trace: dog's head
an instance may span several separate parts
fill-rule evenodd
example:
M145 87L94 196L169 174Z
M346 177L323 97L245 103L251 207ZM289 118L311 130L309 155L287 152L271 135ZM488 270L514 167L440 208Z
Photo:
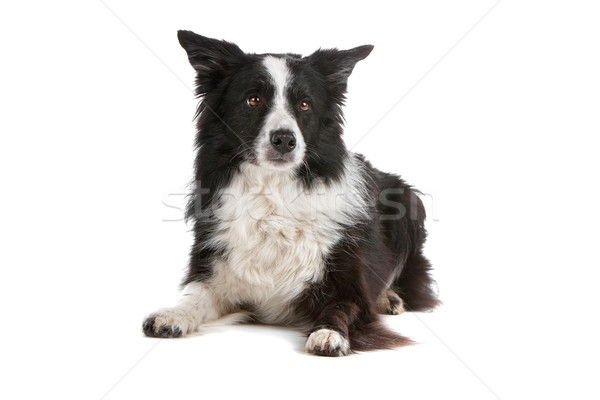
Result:
M236 149L235 154L244 160L266 168L282 170L292 169L302 164L320 144L340 143L341 126L343 119L341 108L344 101L348 78L357 62L368 56L374 46L366 45L347 50L330 49L317 51L305 57L293 54L249 54L244 52L235 44L198 35L190 31L178 31L178 38L196 72L196 94L203 99L199 107L200 117L212 122L201 127L200 145L204 141L215 141L215 135L220 135L221 149Z

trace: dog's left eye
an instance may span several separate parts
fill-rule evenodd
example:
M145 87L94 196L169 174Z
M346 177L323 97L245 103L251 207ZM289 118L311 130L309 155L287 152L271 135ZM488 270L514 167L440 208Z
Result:
M308 102L304 101L299 104L299 109L302 111L308 111L310 108L310 104Z
M247 100L247 104L253 107L259 106L261 101L260 97L256 96L250 96Z

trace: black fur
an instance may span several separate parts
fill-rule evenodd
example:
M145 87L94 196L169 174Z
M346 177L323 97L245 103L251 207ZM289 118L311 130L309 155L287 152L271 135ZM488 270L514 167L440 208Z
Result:
M377 299L386 288L387 280L400 269L399 275L390 287L402 298L406 311L426 311L440 304L432 290L433 281L429 273L431 266L421 253L426 234L424 226L425 214L424 206L414 190L398 177L375 170L368 161L363 161L372 181L370 191L375 205L371 219L347 228L346 239L339 242L327 260L328 274L322 283L307 290L302 299L296 305L299 315L308 315L314 326L309 332L325 327L339 331L351 339L352 350L365 350L394 347L411 343L409 339L390 332L380 324L375 307ZM394 189L383 197L384 189Z
M292 309L293 323L308 328L307 333L323 328L335 330L349 340L352 350L368 350L410 344L410 340L388 330L380 322L376 306L378 298L387 289L392 289L400 296L407 311L421 311L431 309L439 303L432 289L431 266L421 251L427 234L424 227L425 211L416 191L397 176L381 172L360 156L361 169L368 186L366 202L370 205L369 216L344 227L342 238L333 247L324 261L326 272L323 280L312 284L288 306ZM268 107L250 108L243 100L257 93L268 102L274 93L261 63L265 55L245 53L234 44L201 36L189 31L180 31L178 37L197 73L196 94L201 100L198 110L195 169L196 190L190 199L186 216L194 222L195 242L191 250L189 270L182 284L211 279L213 260L223 256L222 251L209 243L217 222L211 208L221 200L215 195L230 182L244 162L257 163L257 156L252 145L265 121ZM306 58L293 54L277 55L284 58L293 76L292 88L287 94L290 105L310 98L311 112L292 110L306 144L307 151L303 163L295 170L296 177L308 191L316 181L332 184L342 179L345 159L349 153L342 140L343 106L349 77L356 63L369 55L373 46L362 46L349 50L319 50ZM167 327L156 330L153 320L144 324L144 331L148 336L175 337L178 332ZM340 355L340 348L317 348L314 353L320 355Z

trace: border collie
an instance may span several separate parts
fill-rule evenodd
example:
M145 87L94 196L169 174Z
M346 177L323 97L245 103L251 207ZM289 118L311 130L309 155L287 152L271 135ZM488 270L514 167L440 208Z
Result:
M246 316L254 321L298 327L307 333L306 352L317 355L342 356L355 351L389 348L411 343L409 339L387 329L380 320L379 315L432 309L439 303L432 289L431 266L421 251L427 234L424 227L425 211L416 191L397 176L379 171L360 155L347 150L342 139L343 113L347 81L356 63L369 55L374 46L366 45L347 50L321 49L306 57L295 54L248 54L232 43L200 36L190 31L178 31L178 38L196 72L196 95L201 99L197 113L197 155L195 161L195 189L188 206L187 218L193 220L195 241L191 249L188 272L182 283L182 296L176 305L150 314L143 323L143 332L150 337L173 338L196 333L203 325L230 315Z

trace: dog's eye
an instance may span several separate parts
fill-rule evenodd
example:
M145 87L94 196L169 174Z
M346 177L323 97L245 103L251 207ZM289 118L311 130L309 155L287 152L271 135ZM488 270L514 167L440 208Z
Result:
M308 102L304 101L299 104L299 109L302 111L308 111L310 108L310 104Z
M247 99L247 104L250 106L255 107L259 105L260 105L261 100L260 97L256 96L252 96Z

